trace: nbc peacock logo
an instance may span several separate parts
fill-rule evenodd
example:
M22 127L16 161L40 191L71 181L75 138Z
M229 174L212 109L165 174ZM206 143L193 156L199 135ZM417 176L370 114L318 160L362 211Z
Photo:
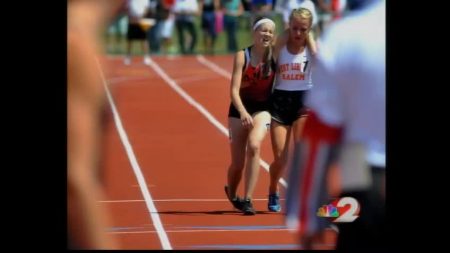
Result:
M349 197L342 197L344 198L337 199L333 201L328 205L324 205L318 209L317 214L318 217L323 217L330 218L332 222L337 222L335 223L344 222L352 222L359 217L360 207L359 202L355 198Z

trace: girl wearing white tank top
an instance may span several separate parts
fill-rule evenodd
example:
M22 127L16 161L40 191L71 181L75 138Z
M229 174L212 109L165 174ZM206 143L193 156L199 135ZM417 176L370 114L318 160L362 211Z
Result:
M277 40L274 51L274 55L277 60L277 72L274 86L274 90L271 96L271 137L274 160L270 166L270 180L268 210L275 212L281 212L281 207L279 200L278 182L288 161L288 150L292 128L293 130L294 141L299 140L300 133L305 121L306 109L303 105L305 93L313 86L311 78L312 52L314 55L316 48L313 40L309 40L310 32L312 24L312 14L306 7L292 10L289 20L289 29Z
M278 90L294 91L299 90L308 90L312 88L311 67L311 61L312 57L309 51L306 46L300 53L295 54L290 52L287 45L282 47L279 53L277 61L277 71L276 80L274 88Z

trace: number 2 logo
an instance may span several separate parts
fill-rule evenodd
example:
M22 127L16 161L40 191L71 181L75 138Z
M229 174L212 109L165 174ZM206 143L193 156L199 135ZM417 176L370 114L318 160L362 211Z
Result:
M339 199L335 205L337 208L340 215L335 219L332 221L338 223L348 222L352 222L358 218L360 210L360 206L358 202L355 198L349 197L344 197L340 199Z

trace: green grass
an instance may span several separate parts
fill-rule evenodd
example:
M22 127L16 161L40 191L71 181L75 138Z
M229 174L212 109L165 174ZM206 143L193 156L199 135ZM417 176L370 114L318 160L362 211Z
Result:
M125 54L126 50L126 39L124 35L116 36L114 34L106 32L103 37L105 49L108 54ZM249 18L241 16L239 20L237 35L238 48L243 48L248 46L252 43L250 23ZM223 31L218 34L217 40L215 46L215 54L227 54L226 39L227 41L226 33ZM195 21L195 25L198 37L195 52L198 53L204 53L203 40L203 33L200 27L200 17L197 17ZM174 29L172 39L172 46L177 54L179 53L177 33L175 27ZM281 15L275 15L274 20L277 26L276 33L279 34L282 26L282 20ZM142 55L143 53L140 47L135 43L133 46L132 51L134 55ZM126 26L121 24L122 33L126 33Z

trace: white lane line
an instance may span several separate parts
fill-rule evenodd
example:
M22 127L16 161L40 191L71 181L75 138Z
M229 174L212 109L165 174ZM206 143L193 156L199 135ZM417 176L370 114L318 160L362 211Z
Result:
M226 199L153 199L153 202L227 202L230 200ZM142 202L145 200L107 200L103 201L99 201L97 202L104 203L123 203L138 202ZM256 199L251 199L254 201L266 201L269 199L265 198L260 198ZM284 200L286 199L280 198L280 200Z
M104 76L104 73L97 58L97 65L99 69L109 103L111 107L113 113L114 119L115 124L121 140L124 146L132 167L137 179L147 207L150 212L150 215L157 233L162 245L163 249L167 250L171 250L172 248L167 236L166 232L163 227L157 210L153 202L152 198L148 189L142 172L132 148L127 135L122 124L119 114L117 110L114 102L109 90L107 82Z
M212 70L220 75L221 75L226 78L231 80L232 75L231 74L231 73L214 63L208 60L202 55L197 55L196 58L198 61Z
M234 230L168 230L165 232L170 233L183 233L204 232L248 232L261 231L265 232L265 231L269 232L280 231L296 231L296 229L254 229L250 230L246 229L242 230L238 230L232 229ZM140 234L151 233L155 233L156 231L149 230L147 231L131 231L111 232L107 232L110 234Z

